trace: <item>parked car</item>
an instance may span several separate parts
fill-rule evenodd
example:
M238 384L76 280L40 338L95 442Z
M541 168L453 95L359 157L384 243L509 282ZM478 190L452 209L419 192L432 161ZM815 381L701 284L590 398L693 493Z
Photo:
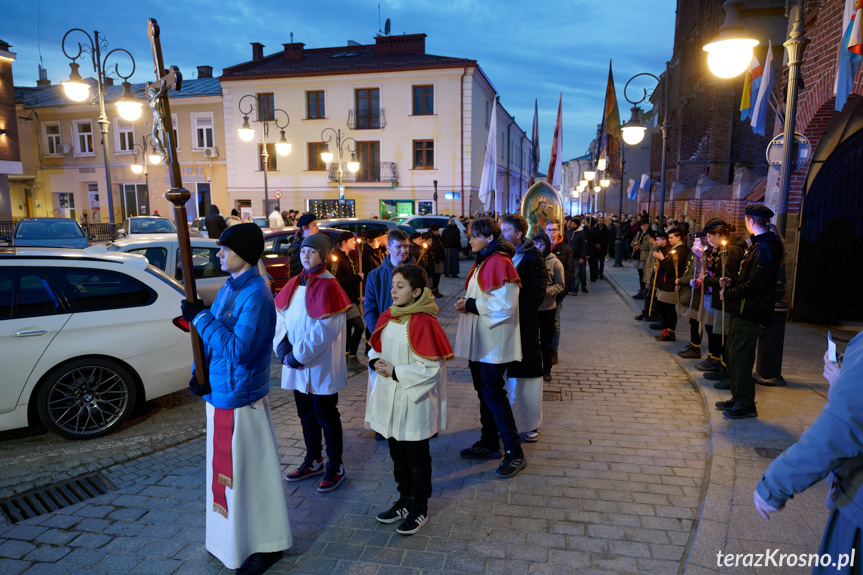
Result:
M205 224L205 217L198 217L193 220L189 227L190 235L192 237L200 237L205 238L209 237Z
M123 227L117 230L118 234L122 236L137 235L162 234L176 234L177 230L175 224L168 218L157 216L134 216L126 219Z
M288 248L294 240L295 234L300 230L297 226L277 229L264 230L265 245L264 252L261 260L266 268L267 273L271 281L271 290L274 295L281 290L290 278L290 259L288 253ZM318 233L324 233L330 238L332 245L335 245L336 238L346 230L320 227Z
M401 225L407 225L412 227L419 232L426 232L433 223L437 223L440 227L441 232L446 227L450 219L450 216L438 215L412 215L407 217L399 216ZM464 225L456 217L456 224L461 233L461 245L462 249L467 249L469 241Z
M334 228L338 229L351 231L356 234L360 234L368 229L383 229L387 231L398 228L411 235L416 231L412 226L399 224L393 221L376 219L341 218L331 219L318 220L318 225L322 227Z
M160 237L135 237L119 239L104 246L93 246L88 252L104 251L123 252L142 255L154 266L165 272L179 282L183 280L182 269L177 236L164 235ZM198 295L208 306L212 305L219 290L231 274L221 270L221 265L216 255L220 249L216 239L192 237L191 242L195 282Z
M186 388L190 376L192 357L188 325L180 315L183 286L138 255L109 252L98 254L75 249L15 248L0 249L0 365L0 431L23 427L40 422L58 435L75 440L99 437L117 430L139 403Z
M0 241L5 241L16 247L52 247L85 248L90 245L90 239L95 238L92 234L88 235L77 221L67 218L32 218L21 220L16 224L11 237L3 236Z

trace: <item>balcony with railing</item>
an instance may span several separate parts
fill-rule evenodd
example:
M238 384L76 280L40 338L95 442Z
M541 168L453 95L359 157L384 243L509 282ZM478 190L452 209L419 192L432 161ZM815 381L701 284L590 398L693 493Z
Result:
M376 165L365 167L361 166L359 171L355 173L348 171L346 162L342 164L342 183L370 182L399 182L397 162L381 162ZM331 162L328 171L328 182L338 182L338 171L337 162Z
M349 110L349 115L347 123L348 128L352 130L375 129L382 129L386 127L385 109L372 109L370 110Z

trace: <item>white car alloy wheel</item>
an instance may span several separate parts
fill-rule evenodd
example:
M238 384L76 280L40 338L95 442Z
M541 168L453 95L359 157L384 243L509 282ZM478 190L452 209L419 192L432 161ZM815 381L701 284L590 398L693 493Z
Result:
M69 439L89 439L103 436L115 430L130 414L136 402L136 388L132 377L124 367L110 360L99 358L84 358L61 365L47 374L37 396L37 410L42 423L55 433Z

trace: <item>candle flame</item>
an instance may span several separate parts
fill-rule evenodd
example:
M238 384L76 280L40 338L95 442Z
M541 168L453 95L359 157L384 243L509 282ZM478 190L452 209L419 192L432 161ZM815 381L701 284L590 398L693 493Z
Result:
M362 243L362 238L357 238L356 240L358 244Z
M727 240L722 240L721 242L722 246L725 246L727 242L725 241Z
M338 257L334 255L332 256L331 257L332 261L335 262L336 262L338 258L336 258Z
M676 250L672 250L671 252L672 254L676 254Z
M427 242L426 244L424 241L423 246L424 249L428 247Z

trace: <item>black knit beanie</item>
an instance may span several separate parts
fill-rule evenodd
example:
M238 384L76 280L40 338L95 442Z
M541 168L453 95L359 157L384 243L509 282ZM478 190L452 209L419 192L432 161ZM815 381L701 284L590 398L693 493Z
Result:
M264 250L264 239L262 230L256 223L240 223L226 228L222 233L218 241L219 245L226 246L236 253L245 261L254 266L257 264Z

